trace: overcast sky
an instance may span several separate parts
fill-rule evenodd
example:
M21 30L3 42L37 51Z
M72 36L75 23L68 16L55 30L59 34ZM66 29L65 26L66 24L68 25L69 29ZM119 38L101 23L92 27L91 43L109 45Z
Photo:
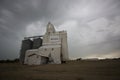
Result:
M69 58L70 56L71 60L73 58L80 58L78 57L87 58L91 58L95 57L100 58L109 58L120 57L120 0L0 0L0 52L0 59L11 59L18 58L21 45L21 42L24 38L26 36L42 35L45 33L46 27L46 26L49 21L55 26L56 30L66 30L68 34Z

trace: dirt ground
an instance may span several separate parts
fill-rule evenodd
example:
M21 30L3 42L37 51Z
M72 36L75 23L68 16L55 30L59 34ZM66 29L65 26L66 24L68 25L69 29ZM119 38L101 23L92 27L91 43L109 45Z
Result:
M17 63L0 63L0 80L120 80L120 60L116 60L94 61L84 61L80 60L82 61L70 61L65 64L58 64L60 65L55 64L51 64L35 66L31 65L33 66L24 65Z

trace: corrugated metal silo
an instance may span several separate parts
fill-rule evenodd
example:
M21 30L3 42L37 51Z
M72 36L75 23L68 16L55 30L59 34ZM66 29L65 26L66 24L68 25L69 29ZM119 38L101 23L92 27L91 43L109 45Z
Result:
M22 43L20 53L20 62L23 63L24 63L25 55L26 50L32 49L33 43L34 42L29 39L25 40L22 40Z
M33 45L32 49L38 49L41 45L42 47L42 39L40 38L36 38L34 39L33 40Z

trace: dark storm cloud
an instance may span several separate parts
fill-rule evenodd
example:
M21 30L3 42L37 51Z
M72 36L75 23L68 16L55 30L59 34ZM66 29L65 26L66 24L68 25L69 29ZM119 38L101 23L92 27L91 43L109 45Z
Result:
M0 38L1 45L2 45L0 49L1 53L0 59L1 58L6 58L7 55L7 59L8 58L12 56L14 57L19 54L17 53L20 51L18 51L20 47L21 39L25 36L26 26L31 23L39 20L43 21L41 20L48 20L46 21L47 23L50 19L52 15L57 16L59 15L54 15L54 13L58 12L56 11L60 11L60 7L58 10L56 6L60 5L58 4L54 4L54 1L50 2L52 1L46 0L26 0L28 1L15 0L11 1L7 0L2 0L0 3L0 34L1 40Z
M71 0L24 0L26 1L20 0L11 0L13 1L7 0L1 0L0 3L0 45L1 43L0 52L0 59L4 59L8 58L12 59L16 57L19 57L19 52L21 44L21 40L22 40L24 36L36 35L40 35L43 34L46 25L48 21L50 21L54 23L58 30L64 30L64 29L68 31L69 50L69 54L71 58L78 57L76 56L85 57L91 55L92 55L92 53L100 55L109 54L109 52L111 52L115 50L118 51L120 47L119 45L120 33L120 18L120 1L118 0L89 0L75 0L77 1ZM76 44L72 44L77 41L78 43ZM74 54L73 55L74 52L72 51L78 51ZM109 40L113 40L110 43Z

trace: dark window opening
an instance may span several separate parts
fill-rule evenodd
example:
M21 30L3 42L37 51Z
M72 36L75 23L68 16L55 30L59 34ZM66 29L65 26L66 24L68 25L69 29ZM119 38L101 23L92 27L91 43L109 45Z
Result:
M45 47L45 52L47 50Z
M55 48L52 48L52 52L54 49Z

